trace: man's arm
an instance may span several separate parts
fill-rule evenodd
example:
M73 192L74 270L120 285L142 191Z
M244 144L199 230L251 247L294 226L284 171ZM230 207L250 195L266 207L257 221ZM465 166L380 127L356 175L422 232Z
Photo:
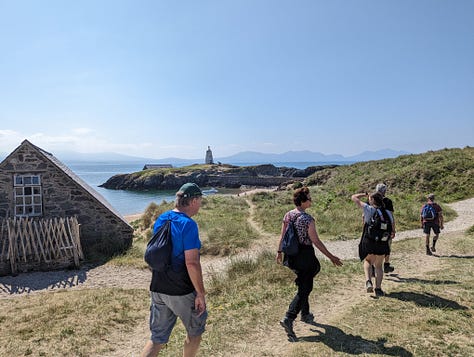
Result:
M195 309L201 314L206 310L205 293L201 264L200 263L200 257L198 249L185 250L185 262L187 269L189 275L192 283L197 293L195 301Z
M389 216L391 219L392 227L391 238L394 238L396 233L396 227L395 218L393 212L394 211L389 211Z

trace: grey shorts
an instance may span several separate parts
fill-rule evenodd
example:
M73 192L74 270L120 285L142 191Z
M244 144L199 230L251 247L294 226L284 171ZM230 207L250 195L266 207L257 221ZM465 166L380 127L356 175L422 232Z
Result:
M199 336L203 334L205 330L205 326L208 315L206 311L199 316L197 312L194 308L195 300L195 293L179 296L175 296L152 292L151 293L150 322L151 340L154 343L163 344L167 343L179 316L187 332L188 336Z

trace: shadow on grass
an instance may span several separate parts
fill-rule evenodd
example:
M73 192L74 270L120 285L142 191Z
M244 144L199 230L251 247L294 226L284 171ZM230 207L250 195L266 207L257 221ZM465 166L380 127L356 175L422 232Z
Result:
M470 255L438 255L432 254L435 256L439 258L444 258L461 259L474 259L474 256Z
M99 265L93 264L83 266L79 269L46 271L40 272L31 272L21 273L16 276L0 276L0 293L12 295L17 295L44 290L51 290L63 288L68 288L81 285L88 279L88 271Z
M389 298L397 299L401 301L409 301L413 302L419 306L423 307L434 308L446 308L454 310L467 310L468 308L459 304L455 301L449 300L433 294L428 293L406 292L395 292L384 295Z
M401 277L397 274L393 274L386 275L385 280L388 280L393 282L404 283L419 283L423 284L442 285L450 285L459 284L459 282L450 280L439 280L437 279L431 280L415 278L407 278Z
M312 336L305 336L298 338L299 341L316 342L320 342L337 352L342 352L346 354L358 355L363 354L375 354L391 356L411 357L413 354L401 346L395 346L389 347L385 346L387 339L381 338L374 340L365 339L363 337L345 333L344 331L334 326L317 323L312 323L323 330L313 329L310 330L319 334Z

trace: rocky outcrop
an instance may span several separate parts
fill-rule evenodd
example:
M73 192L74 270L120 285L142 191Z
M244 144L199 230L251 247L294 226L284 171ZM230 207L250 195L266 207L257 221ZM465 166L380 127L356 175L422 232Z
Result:
M108 189L125 190L145 191L152 190L176 190L183 184L187 182L193 182L203 187L213 187L238 188L243 185L261 187L270 187L282 185L287 182L298 181L302 181L307 177L315 172L328 168L334 167L337 165L310 166L303 170L294 168L282 167L277 167L270 164L254 166L244 166L222 165L194 165L180 168L168 169L153 169L127 174L121 174L113 176L100 186Z

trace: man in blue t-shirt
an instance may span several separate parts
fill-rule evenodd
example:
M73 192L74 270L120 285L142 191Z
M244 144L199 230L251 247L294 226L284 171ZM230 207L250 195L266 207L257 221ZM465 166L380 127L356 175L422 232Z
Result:
M182 320L187 332L187 336L184 345L183 356L196 356L207 319L207 315L204 286L199 251L201 247L197 224L191 217L198 213L201 206L202 192L195 183L185 183L176 194L176 204L173 210L165 212L158 217L154 225L154 234L166 221L171 220L171 232L173 249L171 260L171 268L163 272L153 271L150 287L151 295L150 324L151 338L144 347L141 356L146 357L157 356L163 345L167 343L178 317Z

